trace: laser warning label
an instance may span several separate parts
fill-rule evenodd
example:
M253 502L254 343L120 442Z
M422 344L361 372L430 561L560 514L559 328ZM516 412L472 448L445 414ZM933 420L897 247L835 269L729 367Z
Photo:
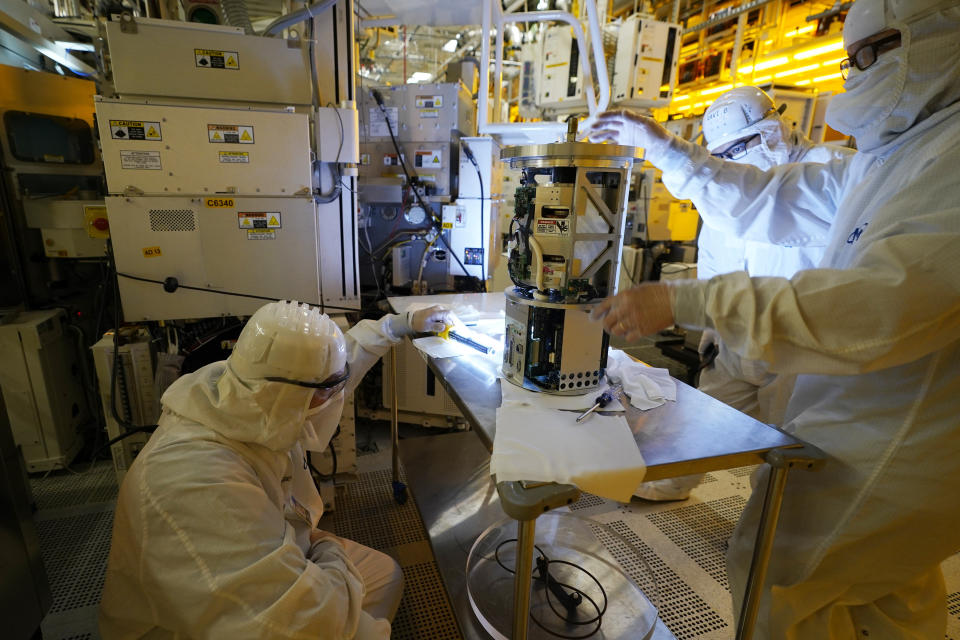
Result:
M111 139L130 140L162 141L162 135L160 122L121 120L110 120Z
M196 67L201 68L224 69L239 70L239 56L237 51L227 51L203 49L194 49Z

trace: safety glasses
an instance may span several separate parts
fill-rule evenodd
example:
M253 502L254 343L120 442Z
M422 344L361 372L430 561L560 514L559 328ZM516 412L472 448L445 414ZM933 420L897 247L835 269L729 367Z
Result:
M859 70L864 71L875 63L879 54L892 49L899 47L901 43L901 33L896 30L888 30L870 37L879 39L859 45L855 42L848 51L849 57L844 59L840 63L842 78L847 79L851 66L856 66Z
M308 382L279 377L265 377L264 379L268 381L285 383L313 389L335 389L344 385L350 376L349 364L345 364L344 368L341 374L334 378L329 378L321 382Z
M710 154L715 157L726 160L737 160L745 156L748 150L758 145L761 141L761 135L758 133L733 143L723 151Z

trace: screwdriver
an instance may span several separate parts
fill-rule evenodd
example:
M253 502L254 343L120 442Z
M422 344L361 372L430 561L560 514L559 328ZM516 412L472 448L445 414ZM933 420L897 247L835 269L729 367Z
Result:
M622 385L617 384L610 387L599 396L598 396L594 405L576 419L577 424L581 422L589 416L593 412L606 406L615 399L617 398L622 390Z

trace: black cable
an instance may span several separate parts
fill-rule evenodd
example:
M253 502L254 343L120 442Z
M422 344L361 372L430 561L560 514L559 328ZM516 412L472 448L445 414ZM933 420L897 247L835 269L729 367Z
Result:
M181 284L174 278L169 278L165 281L156 280L119 272L117 272L117 276L124 277L132 280L162 285L166 288L171 287L173 288L167 292L172 292L179 288L190 290L255 299L264 300L272 302L280 301L282 299L254 295L208 288L195 287ZM308 304L315 306L353 312L361 311L361 309L335 306L327 304L309 302Z
M406 177L415 196L421 207L429 214L435 225L440 225L441 221L432 208L423 198L414 182L414 177L418 183L420 178L414 174L412 177L405 164L404 159L384 105L382 96L378 90L373 89L371 93L384 117L391 140L397 154L399 164ZM476 278L468 272L443 235L442 227L436 227L441 241L457 263L465 275L470 278Z
M530 612L530 617L539 627L552 636L569 640L581 640L592 636L599 632L608 604L608 598L605 590L600 582L590 571L579 565L564 560L551 560L538 545L533 546L540 555L536 560L537 571L531 577L545 584L545 598L550 609L560 620L569 625L577 626L596 625L594 629L582 635L568 635L559 633L548 628ZM583 590L555 579L548 570L551 564L560 564L568 566L587 575L597 586L602 597L602 607ZM593 607L597 615L587 620L579 620L571 619L576 609L586 599ZM502 541L494 550L495 560L500 567L512 575L516 573L501 561L499 554L502 547L510 543L517 543L517 538ZM567 610L566 614L557 610L551 599L551 593Z
M479 185L480 195L480 215L481 237L481 280L483 292L487 292L487 281L485 273L485 267L486 257L485 253L486 247L484 246L486 238L485 233L484 210L484 191L482 173L478 163L466 142L461 141L465 154L476 170Z

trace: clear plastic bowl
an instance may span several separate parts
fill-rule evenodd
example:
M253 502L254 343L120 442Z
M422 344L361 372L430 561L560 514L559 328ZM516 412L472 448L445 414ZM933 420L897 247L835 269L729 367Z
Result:
M551 511L537 518L528 628L528 639L574 638L642 640L651 636L658 617L658 595L654 574L635 546L608 526L565 511ZM509 640L512 633L517 527L516 520L506 518L486 529L474 543L467 560L466 575L469 600L475 616L494 640ZM547 572L554 585L550 588L538 567L544 557L548 560ZM572 604L579 599L579 604L568 609L563 603Z

